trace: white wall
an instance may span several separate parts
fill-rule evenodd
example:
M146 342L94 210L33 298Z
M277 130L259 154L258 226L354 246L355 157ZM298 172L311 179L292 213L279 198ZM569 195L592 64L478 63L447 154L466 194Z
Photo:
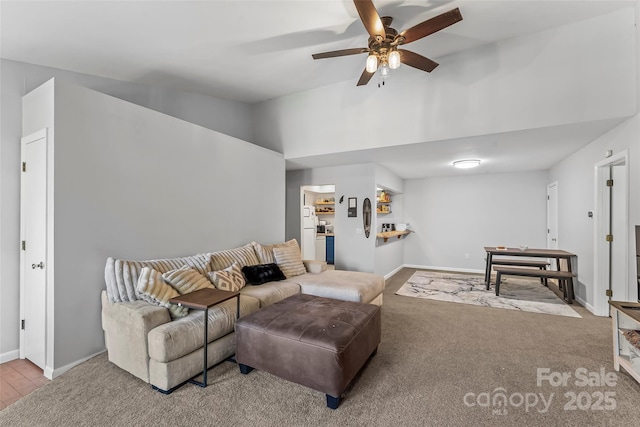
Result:
M333 222L335 235L335 264L337 269L371 272L375 272L375 229L372 229L370 237L366 238L363 232L363 226L362 207L364 198L368 197L371 201L373 209L375 209L375 165L371 164L355 165L290 171L286 173L287 192L286 201L286 239L295 238L300 242L300 187L308 185L320 185L330 183L335 184L336 212ZM349 197L356 197L358 205L358 216L354 218L347 217L347 201ZM342 195L344 199L342 205L338 202Z
M248 141L252 141L251 112L247 104L195 94L181 92L145 85L113 80L7 60L0 58L0 304L3 308L0 312L0 363L17 357L19 321L18 309L19 293L19 203L20 181L20 139L22 135L22 97L51 78L58 77L102 92L200 125Z
M390 214L377 214L375 217L375 232L381 231L382 223L399 223L404 222L403 199L404 181L387 169L380 166L376 166L376 185L388 190L392 190L392 202ZM375 262L375 273L385 276L389 276L404 264L404 240L408 237L404 237L400 239L394 238L385 242L381 239L376 239Z
M104 348L100 314L100 292L104 287L104 266L107 257L142 259L179 256L225 249L256 241L281 241L284 237L284 197L285 175L282 155L235 138L81 87L55 80L55 122L53 126L55 152L54 207L55 226L54 245L55 257L53 286L55 294L54 361L47 360L47 365L59 370ZM25 135L50 124L28 116L39 107L33 101L37 97L27 96L25 100ZM50 91L52 87L48 85L38 90ZM261 214L257 221L256 206Z
M441 65L429 76L405 66L395 70L387 86L379 89L374 86L356 87L353 80L256 104L253 108L256 143L284 153L286 159L371 148L490 134L619 117L629 117L635 114L635 92L628 89L636 87L635 62L636 55L634 10L631 6L606 15L523 37L511 39L437 59ZM380 114L388 108L395 109L392 115L402 125L390 126L389 120L380 120Z
M548 179L546 172L524 172L511 174L475 175L405 180L404 217L415 232L406 239L404 247L404 261L409 265L465 271L484 271L484 246L506 245L515 246L526 244L531 247L546 247L546 188Z

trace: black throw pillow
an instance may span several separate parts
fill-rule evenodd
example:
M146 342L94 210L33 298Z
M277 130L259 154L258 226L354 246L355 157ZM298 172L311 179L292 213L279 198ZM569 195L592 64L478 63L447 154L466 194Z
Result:
M264 264L249 266L243 266L242 271L247 282L252 285L260 285L272 281L278 281L287 279L276 263L272 263L270 264Z

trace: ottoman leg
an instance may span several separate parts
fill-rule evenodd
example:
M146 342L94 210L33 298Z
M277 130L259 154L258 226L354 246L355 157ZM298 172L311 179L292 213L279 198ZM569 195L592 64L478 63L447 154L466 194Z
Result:
M245 375L251 372L254 368L247 365L242 364L238 364L241 373Z
M331 409L337 409L341 401L341 397L334 397L327 394L326 395L327 407Z

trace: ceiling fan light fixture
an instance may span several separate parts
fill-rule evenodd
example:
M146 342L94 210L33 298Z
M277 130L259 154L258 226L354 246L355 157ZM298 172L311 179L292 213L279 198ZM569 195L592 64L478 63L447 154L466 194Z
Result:
M462 160L454 161L453 164L454 167L462 169L467 169L476 167L480 165L481 161L476 159L468 159L466 160Z
M400 67L401 62L400 59L400 53L396 50L395 50L391 52L390 53L388 57L389 68L394 70Z
M375 73L378 67L378 59L377 55L373 54L371 54L367 57L366 64L366 71L369 73Z

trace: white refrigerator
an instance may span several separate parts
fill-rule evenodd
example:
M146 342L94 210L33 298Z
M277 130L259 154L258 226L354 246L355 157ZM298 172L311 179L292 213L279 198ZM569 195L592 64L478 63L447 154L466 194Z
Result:
M314 206L303 206L302 225L303 229L302 238L302 258L305 260L315 260L315 244L318 222Z

